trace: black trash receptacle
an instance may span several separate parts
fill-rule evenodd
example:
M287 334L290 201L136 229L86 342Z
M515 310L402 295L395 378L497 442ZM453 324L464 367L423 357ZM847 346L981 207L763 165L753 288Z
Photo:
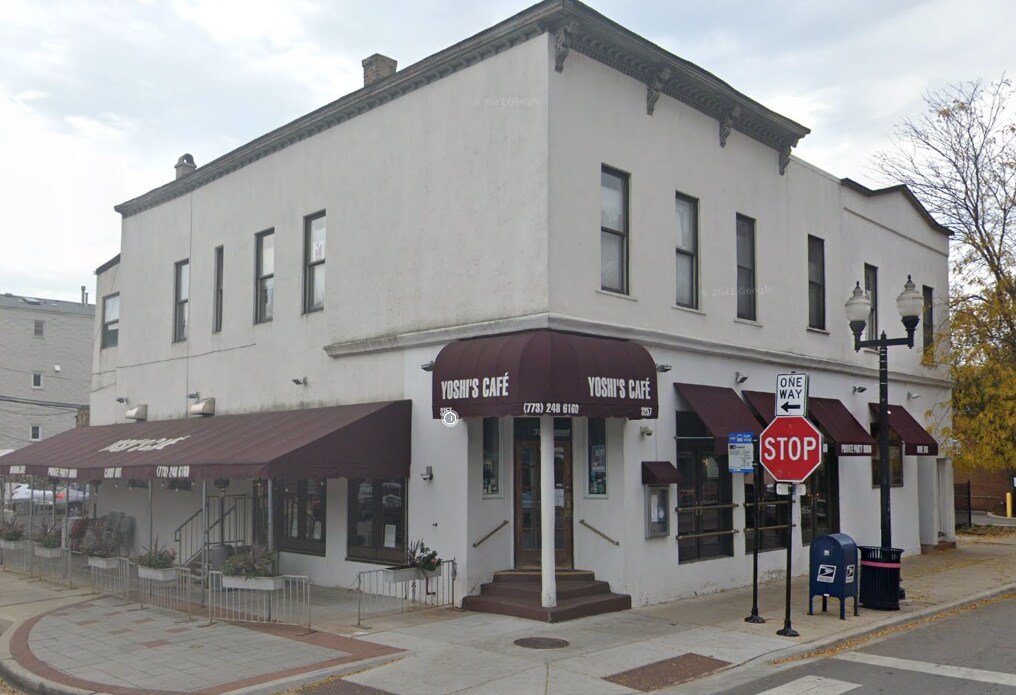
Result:
M860 586L860 603L867 608L883 610L899 610L900 586L900 573L902 549L867 546L859 546L861 571Z

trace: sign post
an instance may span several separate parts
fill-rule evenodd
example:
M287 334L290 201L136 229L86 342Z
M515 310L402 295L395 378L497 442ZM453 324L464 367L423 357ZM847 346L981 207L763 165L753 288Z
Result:
M822 451L822 434L802 415L807 409L807 396L808 382L807 375L792 373L777 376L776 416L760 436L760 462L778 482L789 483L788 496L788 522L785 619L783 629L776 631L779 636L796 637L800 634L792 628L791 619L792 530L793 506L798 484L804 481L821 463Z
M744 619L745 623L760 624L767 622L759 615L758 604L758 566L760 539L760 496L759 492L760 486L764 486L764 478L758 456L754 454L753 459L753 515L754 523L753 569L752 606L750 615Z

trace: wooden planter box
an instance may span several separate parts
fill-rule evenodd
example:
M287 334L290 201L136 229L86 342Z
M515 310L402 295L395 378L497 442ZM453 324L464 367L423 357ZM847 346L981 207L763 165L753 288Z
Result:
M16 551L19 550L25 550L31 546L31 541L25 540L12 541L8 540L0 540L0 549Z
M154 568L138 566L138 577L140 578L163 582L174 581L178 578L179 567L161 568Z
M34 554L38 557L46 559L54 559L62 557L63 553L63 548L58 547L56 548L48 548L36 545L34 549Z
M406 567L393 567L384 569L385 578L388 583L394 583L414 581L426 578L431 578L441 576L442 572L443 564L439 564L435 570L429 571L414 566Z
M232 589L248 589L260 591L274 591L280 589L284 586L285 580L284 576L254 577L249 578L241 576L222 575L222 587Z
M117 569L119 566L119 558L104 558L93 556L88 556L87 561L89 566L92 567L105 570Z

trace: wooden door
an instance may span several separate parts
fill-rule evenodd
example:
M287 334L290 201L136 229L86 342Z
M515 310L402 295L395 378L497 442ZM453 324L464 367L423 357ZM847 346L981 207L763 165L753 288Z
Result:
M541 563L541 523L540 440L525 440L515 442L515 472L514 479L516 568L539 567ZM555 493L555 561L558 568L570 569L573 565L572 529L572 455L570 442L556 442L554 467Z

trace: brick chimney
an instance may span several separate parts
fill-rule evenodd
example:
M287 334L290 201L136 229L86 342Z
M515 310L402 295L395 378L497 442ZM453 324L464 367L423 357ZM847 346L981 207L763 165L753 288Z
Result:
M364 73L364 86L366 87L395 73L397 68L397 61L386 56L376 53L364 59L362 62Z
M183 154L178 160L175 166L176 174L176 179L182 178L194 172L196 168L192 155L188 154Z

